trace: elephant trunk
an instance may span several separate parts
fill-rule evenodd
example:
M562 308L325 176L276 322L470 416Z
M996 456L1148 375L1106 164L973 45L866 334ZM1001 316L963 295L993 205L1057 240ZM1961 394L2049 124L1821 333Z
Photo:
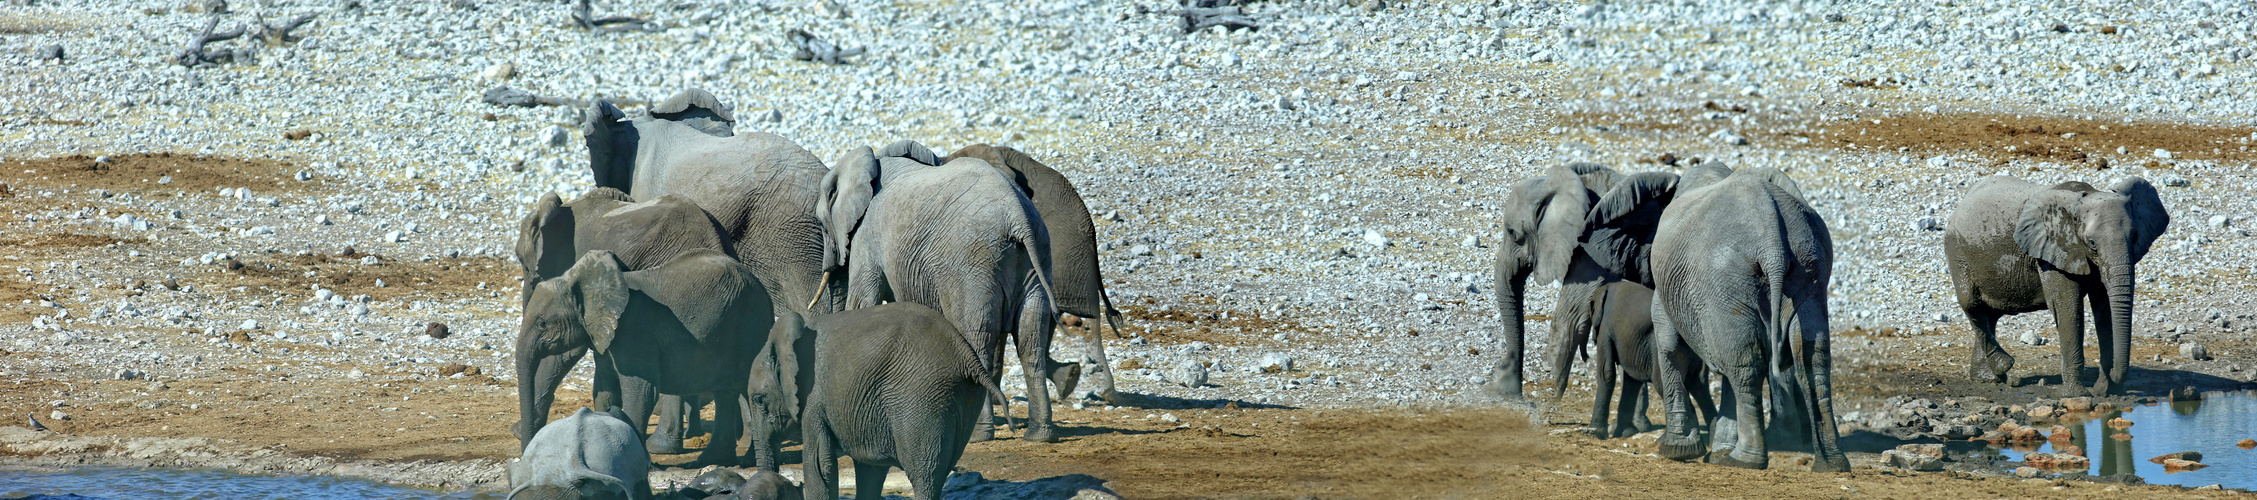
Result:
M2098 341L2107 343L2112 349L2104 367L2103 378L2111 383L2108 394L2122 394L2128 371L2132 333L2133 305L2135 286L2135 266L2130 264L2111 266L2103 279L2110 313L2110 325L2097 325L2108 329Z
M517 362L517 371L521 418L516 430L521 442L521 448L546 424L548 412L553 406L556 391L571 368L586 352L586 348L578 348L562 353L541 353L521 345Z
M1491 374L1491 389L1496 395L1509 400L1521 400L1522 396L1525 342L1524 321L1524 295L1531 268L1512 246L1508 245L1500 249L1493 286L1502 321L1503 357Z

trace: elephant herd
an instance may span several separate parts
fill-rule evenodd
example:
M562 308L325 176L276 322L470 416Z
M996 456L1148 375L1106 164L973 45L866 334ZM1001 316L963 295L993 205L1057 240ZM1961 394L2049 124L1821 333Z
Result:
M909 471L919 498L933 498L967 443L994 438L992 403L1009 405L998 388L1006 341L1015 346L1028 389L1029 418L1021 439L1048 442L1058 439L1049 412L1051 386L1062 397L1075 391L1084 367L1052 359L1052 330L1081 318L1119 320L1105 295L1095 256L1094 228L1079 194L1061 174L1015 149L975 145L943 158L912 141L852 150L827 167L801 147L769 133L735 131L730 108L703 90L689 89L632 116L605 101L588 108L584 128L595 187L569 202L552 193L541 197L521 221L516 253L524 272L523 314L515 347L521 419L513 427L524 453L513 473L513 498L586 497L598 489L640 499L650 494L635 472L613 466L655 453L680 453L704 401L714 405L711 439L696 462L777 471L779 450L787 439L805 444L809 492L835 489L835 456L855 457L859 481L882 480L888 465ZM552 429L546 418L565 377L592 352L594 407L609 411L575 413L568 428ZM1102 345L1093 337L1088 355L1099 398L1116 397ZM750 438L749 456L735 456L739 438ZM658 431L643 437L656 410ZM589 446L634 447L593 453Z
M1086 370L1104 400L1117 397L1095 319L1120 327L1097 266L1094 226L1077 190L1059 172L1012 148L973 145L943 158L914 141L851 149L827 167L803 148L774 134L736 131L730 108L705 91L690 89L632 115L604 101L587 109L584 130L595 187L574 200L544 195L522 220L516 252L524 271L523 314L516 347L523 457L513 468L513 498L648 497L648 453L679 453L704 401L714 406L711 436L697 463L753 466L756 480L731 483L777 485L778 452L786 440L803 443L810 498L836 491L836 456L854 457L858 482L873 487L891 466L906 470L919 498L934 498L967 443L993 439L1005 345L1012 344L1028 389L1025 440L1055 442L1050 393L1071 394ZM1828 295L1834 256L1828 225L1787 174L1773 168L1733 168L1711 161L1681 171L1625 173L1589 162L1561 165L1511 186L1494 264L1505 354L1482 389L1505 400L1522 400L1527 285L1561 283L1547 352L1557 394L1585 346L1596 347L1597 381L1591 432L1609 438L1647 430L1648 384L1665 409L1661 456L1763 469L1773 448L1812 451L1814 471L1848 470L1834 422ZM2064 389L2083 394L2083 299L2091 301L2102 370L2090 393L2121 394L2127 373L2135 266L2169 224L2157 190L2139 177L2128 178L2103 191L2078 181L2046 186L2000 175L1978 181L1946 224L1944 250L1960 306L1975 328L1970 375L2004 383L2013 360L1994 339L2002 315L2050 309L2059 328ZM592 351L594 407L551 425L546 418L567 373ZM1088 318L1089 365L1052 359L1052 332ZM782 492L746 487L726 498L769 498ZM1608 411L1618 377L1622 390L1611 426ZM735 456L739 438L750 438L749 457ZM658 431L644 437L655 409Z
M1507 400L1520 400L1525 347L1523 301L1529 283L1562 285L1549 336L1554 393L1563 394L1573 361L1593 346L1596 381L1590 432L1604 439L1647 430L1648 383L1657 389L1667 417L1658 446L1663 457L1763 469L1772 448L1810 450L1817 471L1847 471L1832 408L1828 289L1834 255L1826 223L1784 172L1768 168L1731 169L1715 161L1688 167L1681 175L1662 172L1620 173L1599 164L1571 163L1513 185L1496 260L1495 291L1503 316L1504 359L1492 370L1484 391ZM1944 251L1960 307L1974 326L1970 374L1977 380L2006 383L2013 360L1994 338L1997 320L2004 315L2050 309L2061 334L2061 373L2068 395L2121 395L2128 369L2135 265L2168 227L2169 217L2155 188L2139 177L2126 178L2105 191L2074 181L2045 186L2001 174L1975 183L1945 226ZM2100 356L2099 380L2090 384L2083 374L2083 301L2090 298ZM1623 387L1610 425L1608 411L1617 378ZM1712 374L1721 382L1720 406L1709 395Z

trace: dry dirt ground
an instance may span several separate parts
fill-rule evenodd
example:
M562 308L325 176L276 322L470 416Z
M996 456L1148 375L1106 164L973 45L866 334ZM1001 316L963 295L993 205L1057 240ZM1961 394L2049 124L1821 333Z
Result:
M2222 497L2244 493L1977 476L1961 472L1916 473L1875 466L1875 449L1855 449L1856 471L1844 474L1807 473L1805 457L1779 453L1772 471L1751 471L1673 462L1650 455L1651 439L1596 440L1571 431L1586 419L1589 394L1578 387L1531 421L1520 411L1480 407L1357 409L1281 408L1133 396L1123 408L1058 409L1065 442L1036 445L1012 440L972 445L961 466L999 479L1028 480L1074 473L1097 476L1128 498L1617 498L1621 497L1888 498L2083 498ZM515 384L488 376L500 364L463 377L369 383L339 378L292 380L258 375L274 365L210 363L201 373L155 381L113 379L114 368L54 359L68 354L0 352L0 414L46 416L57 398L99 402L69 406L70 420L44 422L57 432L85 436L214 438L303 457L391 463L505 460L517 451L507 426L517 418ZM1927 148L2076 159L2082 150L2114 149L2118 143L2165 144L2188 155L2242 161L2257 156L2219 141L2249 135L2249 130L1913 115L1850 128L1833 124L1810 132L1754 138L1802 147ZM1965 325L1952 321L1925 335L1848 328L1836 333L1838 410L1845 413L1899 395L1938 398L1982 396L1996 400L2052 396L2054 348L2005 343L2023 362L2014 373L2032 384L2017 389L1969 382L1964 378ZM123 157L106 166L80 156L33 161L27 169L39 173L0 176L0 213L55 209L51 202L7 194L32 188L133 190L168 174L187 193L210 193L214 187L321 190L324 184L286 182L294 167L277 160L157 155ZM318 270L348 256L248 256L233 274L181 276L170 287L225 279L208 287L252 301L299 293L314 284L383 300L400 293L485 294L470 283L508 282L515 264L501 259L438 259L381 267L383 275L361 275L342 266L312 283L301 270ZM2234 383L2210 374L2249 367L2257 346L2244 337L2205 339L2217 361L2180 363L2165 342L2135 343L2134 391L2157 394L2180 385ZM1124 304L1149 341L1162 344L1202 341L1226 345L1278 331L1314 334L1296 323L1264 320L1205 321L1197 299L1161 313L1140 304ZM9 232L0 235L9 268L106 259L113 246L189 256L212 248L150 248L158 243L90 234ZM0 281L0 323L26 324L50 291L17 281ZM100 453L5 456L0 463L116 463ZM105 299L167 286L154 274L146 281L117 284L96 292ZM585 391L562 391L554 416L562 416L587 400ZM490 479L438 479L410 474L408 481L494 486ZM1607 117L1608 123L1679 123L1665 117ZM318 356L325 346L295 345L299 357ZM1734 113L1730 104L1685 113ZM426 285L374 287L373 280ZM132 347L162 350L176 347L159 342ZM330 366L336 370L379 369L373 366ZM1544 331L1537 315L1529 330Z

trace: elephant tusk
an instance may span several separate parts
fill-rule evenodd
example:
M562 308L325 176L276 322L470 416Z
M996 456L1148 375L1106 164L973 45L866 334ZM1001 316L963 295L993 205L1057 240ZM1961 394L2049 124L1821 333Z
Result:
M827 286L829 276L831 275L831 271L825 271L818 283L816 292L805 308L812 311L815 305L822 297Z

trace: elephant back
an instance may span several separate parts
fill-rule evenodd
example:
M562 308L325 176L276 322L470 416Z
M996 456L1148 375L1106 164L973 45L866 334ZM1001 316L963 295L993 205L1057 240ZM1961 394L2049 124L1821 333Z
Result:
M974 143L948 156L942 163L966 157L981 159L1002 170L1030 199L1051 237L1053 274L1056 288L1053 292L1061 312L1087 317L1099 317L1102 279L1098 261L1093 219L1078 190L1062 173L1013 148Z

